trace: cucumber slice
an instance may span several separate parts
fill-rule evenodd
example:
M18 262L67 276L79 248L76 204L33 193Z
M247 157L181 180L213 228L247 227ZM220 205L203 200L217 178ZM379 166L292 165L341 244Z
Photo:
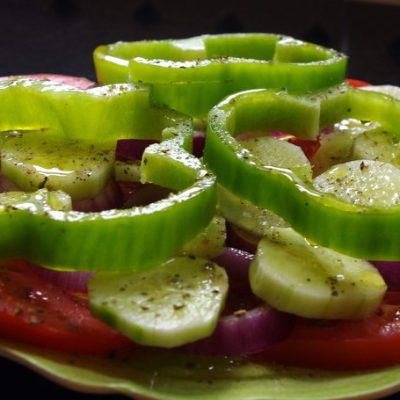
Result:
M114 153L113 149L96 146L81 141L34 133L29 133L21 136L9 139L4 143L1 153L1 165L3 174L25 191L34 191L45 187L50 190L61 190L66 192L75 200L93 197L103 189L112 175L114 158Z
M311 181L312 175L312 169L310 163L300 147L292 144L284 140L280 140L269 136L261 136L241 141L242 145L253 153L254 156L263 164L280 168L286 168L291 170L301 179L306 182Z
M280 217L276 214L266 209L254 205L250 202L239 197L221 185L217 185L218 207L223 216L230 222L239 227L257 236L264 236L273 226L284 227L289 225Z
M261 136L239 141L243 146L252 152L255 157L261 162L275 167L289 169L296 173L300 179L311 182L312 172L311 166L301 148L286 141L267 136ZM222 214L227 220L253 234L263 236L273 226L287 226L287 224L283 219L267 209L253 205L252 203L237 196L220 184L218 187L218 207Z
M392 97L398 100L400 100L400 87L392 85L374 85L370 86L366 86L360 89L370 91L382 93Z
M89 282L89 297L91 309L95 315L139 344L169 348L181 345L209 336L215 329L219 315L224 305L228 287L228 280L225 270L214 263L201 258L177 257L148 272L131 273L98 273Z
M350 203L365 206L380 208L385 208L395 206L400 204L400 170L391 164L379 161L367 160L357 160L336 165L314 179L314 187L321 192L325 193L329 193L341 199Z
M272 306L280 310L309 318L336 319L360 319L368 316L379 306L386 289L386 285L378 272L371 264L366 261L346 256L329 249L312 245L305 239L290 228L278 228L260 241L255 259L251 265L249 274L252 291L259 297Z
M200 257L211 259L222 253L225 244L226 236L226 232L225 219L219 215L215 215L208 226L199 234L194 238L185 244L181 252L184 255Z
M119 182L140 182L141 178L140 165L141 164L140 160L132 160L126 161L116 160L114 164L114 179Z
M43 212L48 212L49 210L68 211L72 209L71 199L69 195L61 191L57 191L49 192L45 190L41 190L34 193L29 193L16 191L0 193L0 212L4 212L9 207L14 207L21 210L33 210Z
M0 152L1 152L4 145L10 138L21 137L23 133L21 132L23 131L13 130L11 131L0 131Z
M376 131L365 132L357 137L354 141L352 155L352 159L364 159L382 161L393 164L398 167L400 167L400 140L398 135L384 130L374 130Z
M342 163L357 158L352 154L353 144L356 138L363 133L373 131L379 128L380 125L376 122L365 122L354 119L346 119L334 125L334 130L332 133L322 136L319 148L311 160L314 167L314 176L318 176L335 164Z

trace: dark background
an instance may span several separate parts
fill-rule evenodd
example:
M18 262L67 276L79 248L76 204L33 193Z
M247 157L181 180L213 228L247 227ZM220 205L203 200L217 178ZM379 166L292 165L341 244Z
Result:
M0 75L47 72L87 76L94 79L91 54L96 45L123 40L129 41L156 38L178 38L207 33L244 32L248 31L282 33L338 49L350 56L348 76L368 81L374 84L390 83L400 85L400 0L370 2L338 0L232 0L225 2L218 0L187 1L125 0L100 0L96 1L82 0L0 0ZM94 399L99 397L70 392L9 361L4 360L0 362L1 382L1 398L19 398L28 394L48 399ZM123 399L119 396L106 396L107 400Z
M42 72L53 72L88 76L94 79L91 53L96 45L121 40L134 40L154 38L177 38L205 33L246 32L250 31L283 33L341 50L350 56L349 76L356 77L375 83L391 83L400 84L400 0L370 2L339 0L231 0L225 2L221 0L184 1L130 0L13 0L0 0L0 75Z

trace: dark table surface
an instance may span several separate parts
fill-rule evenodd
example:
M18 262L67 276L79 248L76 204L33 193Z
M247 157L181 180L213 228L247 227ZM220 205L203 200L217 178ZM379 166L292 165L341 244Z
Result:
M400 13L400 0L377 0L379 4L369 2L338 0L281 0L277 1L241 0L205 0L195 6L190 1L122 0L96 0L1 0L0 5L0 51L2 55L0 63L0 75L24 73L54 72L87 76L94 78L91 54L95 46L102 43L110 43L120 40L134 40L156 38L178 38L207 33L240 32L270 32L286 34L341 50L350 56L349 75L375 83L387 83L400 84L400 29L398 24Z
M226 2L218 0L204 0L200 2L181 1L131 0L82 0L1 0L0 5L0 75L46 72L85 76L94 79L91 53L96 45L121 40L134 40L156 38L175 38L192 36L205 33L242 32L269 32L282 33L338 49L350 56L348 76L361 79L376 84L390 83L400 85L400 0L370 2L337 0L281 0L277 1L233 0ZM1 382L1 398L20 398L28 393L47 399L98 399L99 396L76 393L62 388L10 361L0 359ZM122 396L112 395L105 399L122 399Z

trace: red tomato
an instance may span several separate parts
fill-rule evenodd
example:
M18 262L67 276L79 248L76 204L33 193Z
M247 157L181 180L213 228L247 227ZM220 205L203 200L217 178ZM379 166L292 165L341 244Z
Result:
M349 85L353 87L359 87L370 86L370 84L364 81L355 79L350 79L350 78L346 80Z
M0 337L7 338L55 350L92 354L105 354L127 345L129 340L105 325L91 315L85 299L66 292L37 275L30 266L28 262L20 261L2 261L0 263Z
M395 300L399 300L399 294L389 294L379 310L367 319L352 321L327 321L299 319L297 325L287 339L269 349L258 356L263 359L272 360L287 365L338 370L343 369L356 369L379 368L400 363L400 304L390 304Z
M287 141L301 147L308 159L311 159L320 146L320 142L318 138L314 140L308 140L299 138L293 135L282 132L265 132L265 135L270 135L278 139ZM253 132L247 132L237 136L236 139L240 141L243 140L247 140L253 138L257 136L257 134Z
M319 148L320 146L320 141L318 137L316 140L310 140L302 139L297 137L293 137L288 140L289 142L298 146L301 147L304 153L309 160L311 159Z
M317 140L308 140L302 139L295 137L293 137L289 139L290 142L297 145L301 147L308 159L311 159L318 149L320 145L319 137ZM359 80L355 79L348 79L346 80L349 85L353 87L360 87L369 86L370 84L364 81Z
M27 75L20 75L21 77L38 79L43 80L49 80L73 86L79 89L88 89L94 86L95 83L86 78L82 77L78 77L66 75L56 74L31 74ZM16 76L12 76L0 77L0 81L4 80L20 76L16 74Z

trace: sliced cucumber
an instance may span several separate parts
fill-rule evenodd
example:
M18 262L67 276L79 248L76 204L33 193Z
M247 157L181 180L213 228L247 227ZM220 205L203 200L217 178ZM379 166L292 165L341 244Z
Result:
M181 252L184 255L200 257L211 259L222 253L225 244L226 236L226 232L225 219L219 215L215 215L208 226L203 231L190 241L186 243Z
M248 201L240 198L225 188L221 185L218 185L217 193L218 195L218 207L223 216L230 222L239 227L255 235L264 236L272 226L285 227L289 225L280 217L271 211L254 205Z
M140 182L141 178L140 165L141 164L140 160L132 160L126 161L116 160L114 164L114 179L119 182Z
M364 133L358 136L354 141L352 153L352 159L364 159L388 162L400 167L400 140L398 135L381 129Z
M311 165L301 148L284 140L280 140L276 138L268 136L261 136L241 141L241 144L253 153L258 159L262 163L266 165L282 168L286 168L291 170L298 175L299 178L305 181L310 181L312 177L312 170Z
M240 143L254 154L260 162L271 166L293 170L299 177L305 181L310 181L312 176L312 170L309 162L300 147L279 139L267 136L259 136L240 141ZM218 206L221 213L228 221L249 232L256 235L263 235L273 226L287 226L286 222L274 213L268 210L254 205L250 202L242 199L220 185L218 187Z
M9 139L4 143L1 153L1 163L2 173L25 191L34 191L45 187L50 190L62 190L69 194L74 200L93 197L103 189L112 175L114 158L114 153L113 149L95 146L81 141L34 133L29 133L21 136Z
M336 124L335 123L333 132L323 136L320 141L320 147L314 155L311 161L314 167L314 176L317 176L331 167L336 164L352 160L354 157L352 153L353 145L356 138L361 134L379 129L379 124L375 122L363 122L356 119L346 119Z
M9 207L14 207L21 210L32 210L43 213L51 210L64 211L68 211L72 209L71 199L69 195L61 191L56 191L50 192L44 189L45 190L40 190L34 193L28 193L19 191L15 191L0 193L0 212L4 212Z
M254 293L266 302L277 309L308 318L335 319L360 319L368 316L378 307L385 292L386 286L382 278L375 268L368 262L343 255L330 249L314 246L290 228L278 228L261 240L258 247L255 259L250 267L250 284Z
M139 344L169 348L181 345L209 336L215 328L220 313L223 308L228 288L228 279L224 269L209 261L201 258L177 257L150 271L135 273L98 273L89 281L89 296L91 309L95 315Z
M321 192L333 194L335 196L350 203L366 206L381 208L395 206L400 204L400 170L391 164L379 161L365 160L356 160L336 165L314 179L314 187Z
M22 131L14 130L12 131L0 131L0 152L1 152L4 145L10 138L20 137L23 135Z
M394 98L398 100L400 100L400 87L392 85L371 85L373 86L368 86L362 87L362 91L363 90L378 92L385 94Z

